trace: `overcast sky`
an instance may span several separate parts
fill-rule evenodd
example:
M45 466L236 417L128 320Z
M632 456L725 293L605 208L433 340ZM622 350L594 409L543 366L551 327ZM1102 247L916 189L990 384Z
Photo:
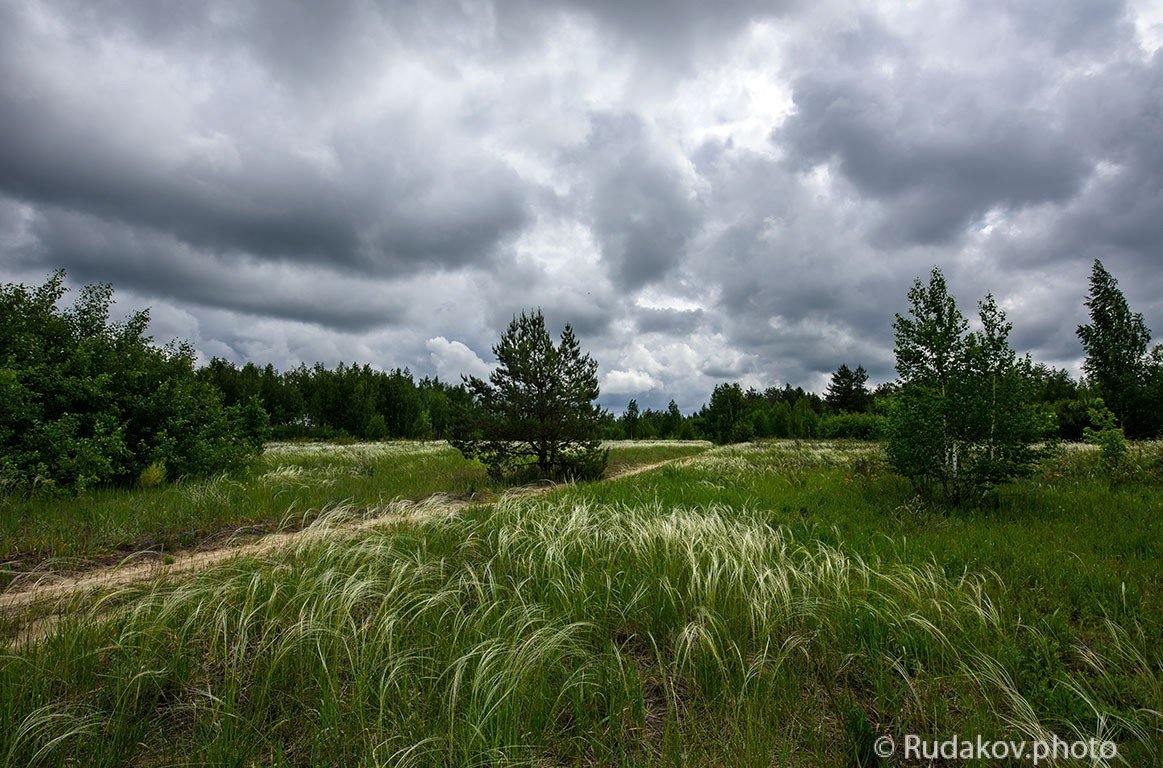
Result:
M203 355L287 366L355 360L450 378L487 371L495 341L515 311L540 305L556 328L569 321L600 365L604 403L698 406L718 381L820 388L839 363L864 364L875 382L893 378L891 323L913 279L940 265L967 313L987 289L997 295L1014 325L1013 344L1037 359L1076 371L1081 353L1076 337L1091 260L1101 258L1155 331L1163 327L1163 4L1076 0L895 2L544 0L374 2L146 1L0 2L0 278L34 283L63 266L73 284L112 282L123 311L150 305L156 339L189 338Z

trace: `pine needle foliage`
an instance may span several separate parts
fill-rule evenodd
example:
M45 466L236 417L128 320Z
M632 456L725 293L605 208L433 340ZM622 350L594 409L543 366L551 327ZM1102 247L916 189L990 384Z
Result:
M1089 284L1090 288L1085 304L1089 311L1091 322L1077 327L1077 334L1086 353L1083 369L1089 380L1097 386L1107 407L1113 412L1121 427L1134 437L1150 436L1152 424L1158 421L1159 401L1151 397L1148 382L1157 371L1148 352L1152 334L1141 313L1132 312L1114 277L1099 260L1095 260Z
M451 443L468 458L478 459L487 466L492 478L537 476L558 479L593 479L602 476L608 460L608 451L601 447L601 419L604 412L596 402L599 392L596 362L582 348L570 325L566 325L556 346L553 342L540 309L514 318L493 350L499 364L486 381L477 377L465 377L465 384L472 396L472 405L462 411Z

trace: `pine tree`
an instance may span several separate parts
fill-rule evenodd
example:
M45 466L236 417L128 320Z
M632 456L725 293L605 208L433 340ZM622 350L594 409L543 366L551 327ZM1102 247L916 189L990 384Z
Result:
M582 351L572 328L567 325L556 348L547 330L541 311L515 316L493 351L499 363L487 382L474 376L464 379L473 403L459 414L451 443L469 458L480 458L494 478L533 471L541 477L569 477L585 480L600 477L605 468L609 453L600 446L602 409L595 403L599 393L596 362Z
M632 440L637 438L638 429L640 417L640 411L636 399L631 399L625 412L622 417L622 423L628 438Z
M871 403L871 397L867 386L868 374L861 365L854 371L846 364L842 364L833 374L826 393L826 401L834 411L842 413L863 413L868 409Z
M678 437L681 433L683 422L683 416L675 400L671 399L668 405L664 421L663 437Z
M1148 376L1147 352L1152 334L1145 324L1142 314L1132 313L1114 278L1096 258L1091 274L1089 295L1085 303L1090 312L1091 323L1077 327L1077 332L1087 356L1082 369L1098 388L1105 402L1127 432L1133 434L1143 434L1148 414L1145 389Z

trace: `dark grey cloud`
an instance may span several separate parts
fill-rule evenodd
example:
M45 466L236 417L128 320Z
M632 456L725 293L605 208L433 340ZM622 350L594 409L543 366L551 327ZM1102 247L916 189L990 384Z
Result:
M750 23L772 19L785 13L798 4L793 0L721 0L712 5L700 0L677 0L668 3L624 2L617 0L564 0L562 7L592 14L605 26L643 49L646 56L660 61L666 66L685 70L693 64L697 54L707 47L728 38Z
M656 138L648 134L641 118L628 114L591 114L590 133L585 145L569 158L585 180L580 204L589 215L594 232L600 240L603 258L616 282L628 290L636 289L662 278L685 255L687 242L695 230L699 213L680 168L673 158L656 146Z
M889 319L900 307L909 272L922 276L934 264L950 274L967 315L985 290L1003 297L1015 323L1015 344L1057 364L1074 365L1081 354L1072 329L1084 319L1083 297L1091 259L1098 257L1140 283L1127 291L1138 307L1157 317L1163 306L1155 297L1163 284L1157 274L1163 205L1159 143L1159 52L1148 62L1134 41L1134 26L1123 4L1084 1L1053 5L993 3L954 10L948 27L920 25L925 35L901 34L879 18L863 18L814 52L809 43L799 50L809 64L791 80L794 113L771 134L785 167L806 177L826 168L832 202L855 216L852 230L832 234L833 243L814 243L826 264L840 264L839 249L850 250L843 264L860 276L857 283L816 274L810 267L789 286L740 279L727 294L734 303L782 307L784 319L815 318L818 328L805 331L805 348L797 350L795 329L765 345L754 321L742 325L741 342L772 356L787 354L806 371L827 369L828 354L870 358L873 377L891 375ZM756 242L754 222L745 223L739 243Z
M701 309L684 310L674 309L659 309L643 307L637 307L634 312L635 328L641 333L692 334L705 322L706 312Z
M247 106L231 95L229 84L208 97L203 109L192 109L189 123L176 123L157 113L168 108L190 109L199 87L173 95L172 103L151 104L143 99L160 95L113 87L110 95L125 101L110 104L53 75L71 78L74 73L46 73L34 47L18 31L31 22L10 12L0 75L0 192L32 203L66 209L170 234L192 247L219 251L236 250L270 258L380 274L463 265L486 254L527 222L527 188L506 165L485 153L450 149L416 116L392 108L372 119L341 123L308 152L283 122L312 119L310 112L258 92L253 109L286 109L282 119L259 113L253 122L242 118ZM313 24L321 6L309 4L272 15L302 25L302 34L324 37L337 30ZM159 10L135 5L133 18L153 30ZM73 23L80 30L89 30L102 16L86 13ZM293 140L279 141L281 129ZM189 20L189 11L174 11Z
M599 362L612 407L636 396L643 407L697 407L720 380L819 387L840 363L863 364L876 382L893 377L891 321L913 279L941 265L968 315L987 289L998 295L1014 323L1014 343L1045 361L1076 368L1081 353L1074 336L1092 258L1103 258L1150 325L1163 333L1163 55L1136 24L1136 9L1114 0L948 3L922 9L868 1L854 6L786 1L628 3L603 0L353 0L338 3L117 0L105 3L15 1L0 4L0 272L29 280L66 266L75 282L112 281L130 308L152 304L159 333L188 336L202 352L286 365L357 360L447 375L458 365L481 370L500 331L522 308L541 307L555 331L570 322Z
M369 62L399 53L410 42L429 47L449 42L448 29L473 22L470 5L436 0L393 2L370 2L363 0L335 0L326 4L301 0L248 0L244 2L216 0L195 4L174 0L118 0L98 6L81 0L64 0L53 5L77 39L107 40L112 39L128 40L151 49L178 53L187 58L207 54L231 59L238 66L256 66L283 87L293 89L300 98L327 101L342 79L364 84L373 72Z
M744 358L733 362L733 364L724 365L718 362L707 364L701 368L701 373L713 379L725 381L735 381L756 370L756 366L753 359Z
M197 250L168 235L129 227L88 215L51 209L41 211L31 223L31 231L36 238L35 249L22 252L22 265L26 270L49 265L66 269L77 282L106 282L144 294L254 315L322 324L339 331L357 331L398 323L406 316L405 307L381 301L357 279L317 284L318 270L287 270L240 253L223 255Z
M1085 127L1094 154L1107 164L1071 208L1071 215L1062 222L1061 240L1067 243L1090 243L1107 253L1142 254L1157 258L1163 237L1163 148L1157 137L1163 134L1163 53L1157 52L1149 62L1134 62L1112 67L1100 80L1084 83L1070 93L1074 103L1072 117Z
M836 208L845 206L838 200L820 198L801 187L796 174L777 159L722 143L700 147L700 170L707 187L703 196L714 218L699 243L700 254L690 263L693 284L712 284L718 287L713 314L733 347L751 352L757 360L738 372L756 372L758 382L766 385L787 383L815 385L823 373L833 371L842 362L864 365L876 379L891 379L891 359L885 352L892 313L903 307L910 272L918 262L915 256L900 256L897 264L890 263L885 254L860 239L863 216L845 226L837 226ZM719 366L704 371L719 378L734 368Z
M167 168L147 151L122 141L116 115L96 115L98 122L79 122L56 106L0 93L0 192L34 203L81 211L107 219L168 232L197 248L236 248L274 258L375 272L390 272L403 268L455 266L474 260L524 225L528 216L522 186L510 170L484 157L449 163L405 128L338 138L333 147L338 167L328 172L290 154L258 145L236 147L243 159L233 168L212 168L186 160Z
M121 0L99 7L75 1L61 3L77 30L96 30L105 35L128 34L151 46L192 50L215 48L258 63L281 81L324 95L337 78L366 76L368 58L407 51L423 51L455 69L471 56L504 57L526 48L534 40L561 23L593 23L605 35L639 52L643 67L664 67L686 73L697 64L698 56L755 22L776 18L799 4L793 0L722 0L711 7L699 0L676 0L664 4L610 0L502 0L466 3L455 0L339 0L325 4L303 0L252 0L240 3L220 1L197 5L172 0Z
M1031 105L991 99L997 84L906 67L879 78L866 72L840 76L807 75L794 82L796 111L774 138L787 148L796 167L802 170L830 161L865 196L884 202L886 211L878 232L890 243L943 243L957 238L966 227L994 208L1012 209L1067 200L1077 192L1093 168L1064 127L1057 124L1052 113Z
M1098 257L1116 275L1133 308L1144 313L1157 330L1163 329L1163 245L1163 149L1154 137L1163 132L1163 56L1158 52L1148 60L1118 61L1106 67L1099 75L1083 79L1063 91L1067 120L1073 127L1078 150L1094 157L1095 171L1084 187L1064 205L1045 208L1020 219L1017 230L991 238L991 249L1000 263L997 269L1027 275L1032 283L1054 286L1056 290L1042 299L1047 309L1031 312L1028 322L1015 326L1015 338L1039 354L1062 361L1078 356L1077 342L1069 331L1086 320L1082 302L1092 261Z
M1002 23L1011 25L1021 38L1040 43L1050 48L1055 55L1065 57L1077 54L1087 58L1117 54L1119 50L1134 33L1134 25L1125 2L1108 0L1033 0L1019 3L991 3L983 5L999 16Z

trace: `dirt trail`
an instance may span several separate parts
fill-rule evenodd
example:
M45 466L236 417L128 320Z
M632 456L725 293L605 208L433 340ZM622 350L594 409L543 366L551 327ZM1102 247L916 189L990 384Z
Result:
M399 501L377 509L373 515L354 520L333 521L325 517L298 531L270 534L251 542L210 549L177 553L166 561L131 562L132 556L118 565L99 568L76 575L63 577L46 574L37 582L0 594L0 613L12 615L35 607L55 605L57 611L63 609L68 601L91 592L114 589L139 583L193 573L235 558L249 556L300 543L308 539L373 527L391 522L454 514L471 506L492 506L497 501L477 503L434 496L419 502ZM605 478L601 482L632 476L695 457L684 456L625 469ZM504 495L502 499L525 498L549 492L562 486L552 484L515 489ZM54 617L50 615L34 621L34 625L51 624ZM25 639L33 627L29 625L21 634Z

